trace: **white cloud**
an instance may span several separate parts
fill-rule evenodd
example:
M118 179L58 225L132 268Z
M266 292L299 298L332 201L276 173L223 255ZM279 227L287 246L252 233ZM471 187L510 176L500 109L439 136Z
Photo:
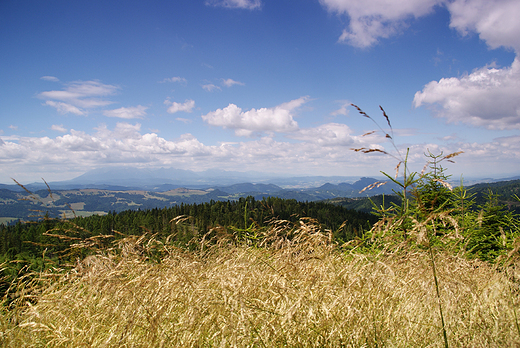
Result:
M520 163L520 135L497 138L490 142L484 143L459 143L453 144L465 153L457 157L455 165L450 164L450 168L464 174L472 173L474 175L485 176L496 175L497 168L500 168L501 173L518 175L518 163ZM446 151L443 153L451 153Z
M192 123L192 120L190 119L178 117L174 120L178 120L177 121L185 123L185 124Z
M450 27L455 29L463 35L474 32L492 48L497 48L502 46L512 48L520 53L520 2L516 0L367 0L363 1L353 0L318 0L329 12L341 15L347 15L350 19L348 28L344 29L338 41L358 47L368 47L377 43L379 38L387 38L397 34L407 27L411 20L430 14L436 7L445 6L451 14Z
M341 106L339 109L332 112L331 111L331 115L335 116L342 115L347 116L349 113L349 109L347 108L351 106L351 102L347 101L339 101L340 104L341 102Z
M231 79L222 79L222 84L227 87L230 87L234 85L245 85L244 83L237 81L235 81Z
M124 122L118 122L112 134L117 139L139 139L143 136L140 134L141 128L141 124L139 123L133 124L135 125Z
M363 1L355 0L319 0L321 4L331 12L337 13L339 15L348 15L350 18L349 28L344 30L339 39L340 42L344 42L357 47L368 47L376 44L379 38L387 38L398 33L407 26L407 21L413 18L417 18L432 13L434 6L443 4L446 0L367 0Z
M17 130L18 128L18 126L12 125L10 125L9 128L13 130Z
M297 132L288 136L291 138L301 140L305 142L312 143L322 146L352 146L356 143L359 143L359 137L353 136L350 128L346 124L329 123L313 128L305 129L301 129Z
M190 113L192 112L194 107L195 107L195 103L194 100L188 100L188 99L183 103L172 102L168 100L165 100L164 104L170 105L168 109L167 108L167 112L172 114L178 112L185 112Z
M207 91L212 92L214 90L221 90L221 88L213 84L206 84L201 86L203 87L202 88Z
M454 28L464 35L466 35L471 32L476 32L482 40L486 41L490 48L494 49L502 46L513 48L520 53L520 2L517 0L456 0L447 4L447 7L451 15L450 27Z
M218 126L235 130L235 134L239 136L250 136L257 132L292 132L298 129L298 124L293 118L293 111L304 103L308 101L309 97L302 97L272 108L251 109L245 112L240 108L234 104L230 104L225 108L214 111L202 116L202 119L209 124L214 126Z
M50 100L49 100L45 102L45 105L51 106L55 108L56 108L59 113L64 114L70 113L78 115L85 115L85 112L74 106L73 105L61 102L57 102Z
M206 0L205 4L209 6L217 6L229 8L233 8L248 9L252 10L261 8L262 5L261 0Z
M206 157L211 154L212 148L203 145L191 135L187 134L174 141L170 141L160 137L154 133L140 134L140 124L118 123L115 129L111 130L104 126L99 127L96 133L91 135L84 132L72 130L68 134L51 139L47 137L37 138L20 138L17 143L6 141L5 145L0 148L0 162L5 169L6 162L15 164L9 168L10 172L18 171L20 166L34 166L40 172L44 166L50 172L59 170L60 174L67 171L74 172L112 163L119 163L138 164L143 163L159 165L165 165L180 162L200 156Z
M166 78L160 83L170 82L175 83L179 83L186 84L187 82L187 80L185 78L181 77L173 77L171 78Z
M40 79L47 81L55 82L59 82L59 79L53 76L42 76Z
M68 131L67 129L62 126L64 125L52 125L51 128L51 130L54 130L62 133L66 133Z
M105 106L114 103L103 98L115 94L119 87L112 85L107 85L97 81L77 81L67 84L64 90L57 90L42 92L38 94L39 98L46 100L46 105L53 106L61 113L73 113L79 115L87 114L84 109L88 109Z
M426 105L432 106L438 116L446 118L450 122L460 122L490 129L504 129L513 128L520 129L520 63L518 55L510 67L498 68L491 66L483 67L461 77L446 78L426 84L422 91L416 93L413 102L415 107ZM516 0L456 0L446 4L451 16L450 26L464 35L474 32L493 49L500 47L513 48L518 54L520 50L520 2Z
M433 81L428 83L421 92L416 93L413 102L414 106L431 105L438 116L446 118L450 122L460 122L490 129L504 129L513 128L520 129L520 60L516 58L511 67L499 69L492 67L486 67L476 70L470 74L457 78L444 78L439 81Z
M184 169L199 170L215 168L228 170L295 173L293 175L380 175L380 170L392 173L396 163L395 159L378 153L364 154L353 152L350 148L364 147L392 150L385 137L373 135L364 137L357 135L346 125L332 123L313 128L301 129L289 133L290 141L277 141L273 135L245 141L225 142L218 145L205 145L190 134L185 134L174 140L167 140L152 132L143 134L140 124L120 122L112 130L103 124L90 134L86 132L72 130L67 134L53 138L45 137L2 137L3 145L0 141L0 178L14 177L21 180L37 180L42 176L48 181L71 178L94 167L123 163L134 166L163 167L171 166ZM434 144L421 144L410 146L409 164L411 170L421 171L426 160L423 154L429 149L434 153L450 153L463 150L464 154L456 158L456 164L449 164L448 169L458 178L460 174L490 175L499 166L505 174L517 172L520 161L520 136L497 138L489 143L455 143L445 146ZM482 162L489 165L483 167Z
M117 109L111 110L106 110L102 113L108 117L116 117L126 119L143 118L146 114L146 109L148 108L143 106L139 105L135 107L122 107Z

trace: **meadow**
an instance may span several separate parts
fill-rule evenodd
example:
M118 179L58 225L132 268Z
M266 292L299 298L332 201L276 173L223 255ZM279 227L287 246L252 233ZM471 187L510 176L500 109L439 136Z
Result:
M517 310L520 299L516 269L510 265L504 269L478 259L472 259L443 250L436 250L432 260L428 250L402 245L392 250L361 249L352 244L339 246L310 219L297 224L276 221L263 232L262 238L237 238L235 234L223 234L211 241L201 242L192 251L142 236L127 237L112 248L87 257L67 271L49 269L27 283L20 281L16 299L3 307L0 324L2 345L6 347L176 347L180 346L195 347L317 347L443 347L517 347L520 343Z

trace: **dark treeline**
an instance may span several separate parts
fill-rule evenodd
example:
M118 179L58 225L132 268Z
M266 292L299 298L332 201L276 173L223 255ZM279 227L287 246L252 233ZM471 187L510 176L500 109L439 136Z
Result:
M0 261L5 262L3 273L4 279L0 290L5 290L10 280L16 278L19 271L25 267L25 271L38 271L47 267L73 263L91 253L97 248L109 247L114 241L132 235L150 234L161 240L168 240L181 246L186 245L193 238L201 238L215 227L221 226L225 228L243 229L266 226L271 220L285 220L296 222L301 218L312 218L317 220L324 230L331 230L337 242L346 242L368 231L378 218L373 215L352 210L336 205L320 202L302 202L272 197L257 200L251 196L234 201L214 201L198 204L183 204L173 207L144 210L129 210L117 213L111 212L102 216L77 217L69 220L53 219L47 216L38 222L25 223L19 222L14 225L0 225Z

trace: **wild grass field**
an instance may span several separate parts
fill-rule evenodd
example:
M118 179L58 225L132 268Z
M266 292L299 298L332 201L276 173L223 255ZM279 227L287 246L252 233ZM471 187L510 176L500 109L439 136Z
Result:
M151 238L126 238L113 248L81 260L68 272L46 271L19 289L18 299L3 307L0 324L0 339L4 347L320 347L444 347L443 325L446 333L448 345L454 347L516 347L520 345L517 312L520 301L517 276L513 268L502 269L481 260L473 260L445 251L436 251L434 257L436 276L432 274L432 260L428 251L417 249L396 249L392 251L358 251L350 246L339 247L311 221L302 221L300 225L292 226L280 222L271 226L258 244L223 235L214 243L200 243L197 249L189 250L167 245ZM438 307L442 306L444 325Z

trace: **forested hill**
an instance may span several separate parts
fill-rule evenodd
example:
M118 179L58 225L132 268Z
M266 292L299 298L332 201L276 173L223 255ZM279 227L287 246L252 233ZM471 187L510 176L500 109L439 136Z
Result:
M475 193L476 203L479 204L483 204L486 202L488 193L491 192L497 196L499 202L507 206L512 210L516 211L520 213L520 202L514 197L516 196L520 197L520 180L511 180L509 181L505 181L490 183L485 183L477 184L470 186L469 191Z
M378 180L372 178L362 178L354 183L328 184L312 188L300 188L284 189L273 184L245 183L203 189L177 188L164 191L153 191L122 189L112 190L95 188L68 190L53 190L43 189L34 191L26 190L20 186L15 186L16 190L0 188L0 223L19 220L35 220L40 215L47 213L54 218L65 214L69 217L76 215L85 216L97 214L102 215L112 211L121 212L126 210L162 208L183 204L199 204L212 201L227 201L252 196L259 200L265 197L276 197L301 201L316 201L338 197L347 197L366 196L366 193L359 193L363 188ZM370 194L391 194L393 186L385 185L370 192Z
M179 225L172 221L177 217L182 216L187 218L187 223L192 234L203 235L216 226L232 226L239 229L246 229L252 224L258 227L264 226L271 220L284 220L295 222L302 218L310 218L318 220L324 229L332 230L338 239L346 241L368 229L378 219L372 214L359 212L336 205L323 202L303 202L272 197L256 200L253 196L233 201L214 201L197 204L183 204L166 208L157 208L146 210L127 210L119 213L112 211L105 215L96 215L63 220L59 219L45 218L35 223L19 223L10 226L0 225L0 254L8 254L12 256L17 253L27 251L34 253L38 249L35 245L40 244L48 246L52 244L48 237L44 235L49 229L67 230L72 225L80 229L79 234L88 237L100 235L111 235L115 238L119 235L139 235L147 231L151 233L167 236L178 231ZM53 252L51 247L47 252Z
M64 220L47 218L35 223L18 223L8 226L0 225L0 262L6 262L3 271L4 283L0 282L0 289L7 286L9 280L15 278L20 270L25 267L25 271L38 271L43 267L47 267L50 261L53 266L74 262L99 249L112 246L114 241L133 235L154 235L156 239L185 246L194 238L199 239L203 237L210 240L215 234L224 232L229 234L244 233L253 228L257 231L270 222L284 220L295 223L301 218L315 218L321 225L324 231L330 230L335 240L340 243L348 241L368 230L377 219L374 215L350 210L340 206L321 202L301 202L273 197L257 200L253 196L232 201L214 201L197 204L181 204L173 207L144 210L129 210L118 213L112 211L105 215L95 215Z

